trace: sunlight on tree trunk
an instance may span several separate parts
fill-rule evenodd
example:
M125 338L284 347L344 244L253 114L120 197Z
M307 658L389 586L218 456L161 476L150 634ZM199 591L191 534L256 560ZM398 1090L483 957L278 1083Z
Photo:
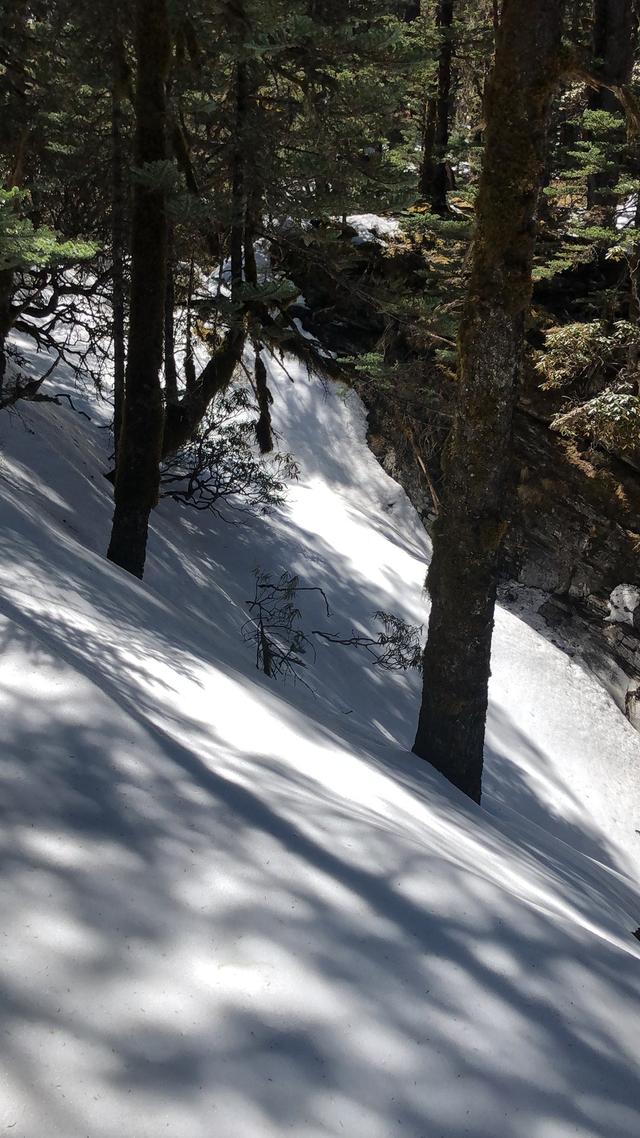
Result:
M414 749L475 800L480 801L490 657L500 547L507 525L505 506L512 438L512 421L523 350L525 320L530 300L535 214L543 170L551 98L558 76L563 4L556 0L505 0L497 44L496 60L488 91L486 146L479 195L471 274L459 337L459 386L457 412L448 445L442 508L435 526L434 553L428 577L432 605L424 664L423 697Z

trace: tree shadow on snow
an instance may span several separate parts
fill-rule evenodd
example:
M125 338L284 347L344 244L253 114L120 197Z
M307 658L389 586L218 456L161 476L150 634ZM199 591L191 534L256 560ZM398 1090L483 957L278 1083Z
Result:
M337 783L296 770L271 753L241 754L194 722L188 748L152 721L133 693L90 664L84 646L68 642L59 625L49 632L60 653L101 692L81 718L66 719L54 698L32 714L11 715L5 739L3 882L15 906L9 926L17 945L4 957L4 1051L8 1077L20 1109L22 1138L42 1138L43 1119L52 1138L168 1132L184 1138L351 1134L355 1138L460 1138L461 1134L522 1138L538 1129L632 1138L637 1120L632 1045L621 1013L638 999L637 960L579 924L524 902L499 879L506 867L526 877L533 864L490 818L475 832L476 809L394 751L372 750L368 761L406 790L406 805L351 801ZM336 741L336 732L289 709L302 739ZM555 894L563 868L536 863L542 884ZM16 628L28 649L42 638Z

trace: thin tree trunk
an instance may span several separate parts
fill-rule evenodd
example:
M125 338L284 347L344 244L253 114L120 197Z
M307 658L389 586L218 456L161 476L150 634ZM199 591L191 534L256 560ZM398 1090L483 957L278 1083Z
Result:
M8 188L10 188L22 185L25 175L25 170L27 150L29 140L31 132L30 126L26 125L21 131L16 148L13 170L8 181Z
M597 74L608 85L621 87L628 84L633 67L635 47L637 38L638 14L636 0L594 0L592 51L594 59L602 62ZM594 109L600 109L615 113L620 113L620 104L614 92L602 87L589 90L589 104Z
M494 70L488 86L486 146L477 207L477 224L470 279L459 338L458 406L447 450L443 500L434 535L434 553L428 578L432 604L424 662L422 702L414 752L430 762L473 799L480 800L491 644L500 547L507 525L505 510L512 445L512 421L523 352L525 318L530 300L535 215L544 165L547 127L553 90L558 77L563 0L505 0L497 42Z
M256 344L255 369L254 368L256 392L258 401L259 415L256 425L256 435L261 454L270 453L273 449L273 440L270 407L272 398L267 381L267 371L259 353L259 345Z
M633 228L636 237L626 258L629 283L628 318L631 323L640 324L640 192L637 191L634 211ZM634 345L628 351L628 367L637 373L638 365L640 358L640 347ZM636 157L635 166L637 171L640 164L640 155L638 151L638 145L636 141ZM638 381L639 395L640 393L640 377Z
M122 33L120 0L114 0L112 15L112 115L111 123L112 158L112 216L111 220L112 240L112 303L114 358L114 446L116 466L117 462L124 403L125 374L125 306L124 262L126 247L125 187L124 164L124 115L123 108L128 76Z
M243 280L243 256L247 201L246 170L247 123L249 94L248 75L248 64L244 61L238 61L236 65L236 100L235 135L232 162L231 242L231 286L233 299L237 296L238 289Z
M5 98L4 112L0 122L0 153L4 159L4 168L10 171L6 180L7 188L21 185L24 179L26 150L36 109L30 103L31 88L29 62L30 56L30 16L28 0L14 0L0 7L0 44L2 48L3 75L2 79Z
M445 214L447 209L447 190L449 186L449 175L445 161L445 157L449 139L449 127L453 46L452 32L454 13L454 0L437 0L436 17L435 21L441 37L438 55L437 87L435 93L429 96L426 103L422 160L420 172L420 192L422 197L429 202L436 213Z
M255 250L256 231L255 218L259 209L259 199L253 191L250 195L245 220L244 259L246 280L256 287L258 283L258 274ZM256 173L252 172L253 179Z
M192 392L196 385L195 361L193 348L192 309L192 302L194 286L194 259L193 254L190 259L186 311L185 354L184 365L186 387L187 393Z
M187 383L187 390L178 403L167 405L161 457L166 458L188 442L215 396L227 387L242 356L246 333L245 318L238 294L244 279L243 261L247 203L246 169L247 153L247 130L249 111L249 87L248 64L240 59L236 64L235 89L235 122L234 139L231 157L231 282L232 300L238 301L238 311L232 314L229 329L222 344L208 363L195 383ZM244 35L243 9L241 3L237 7L240 31Z
M174 404L178 402L177 368L175 358L175 273L176 269L173 226L170 222L168 229L168 244L164 320L164 364L165 398L167 404Z
M115 508L108 558L136 576L143 577L149 516L157 501L159 482L159 465L163 434L163 408L160 378L162 359L166 258L166 215L164 190L150 181L138 179L134 187L132 229L132 255L130 320L124 413L115 486ZM170 39L167 0L137 0L135 11L136 52L137 58L135 162L138 167L164 160L166 155L166 86L170 57Z
M221 345L196 380L192 352L188 353L189 363L185 367L187 383L185 392L178 403L167 404L161 455L163 459L176 452L190 440L215 396L227 388L242 357L246 334L246 311L239 295L244 276L243 256L247 218L247 177L248 125L250 109L248 62L238 59L235 71L235 113L234 136L231 152L231 280L232 299L238 304L230 318L230 326ZM240 0L233 10L237 21L238 44L240 47L247 32L243 5ZM191 318L187 326L191 340Z
M29 79L25 59L28 54L29 5L26 0L14 0L14 4L6 5L0 17L0 41L4 48L4 83L10 94L4 114L0 120L0 155L5 159L4 164L10 172L4 184L8 190L22 185L25 173L25 160L30 131L29 100ZM12 268L0 269L0 398L2 398L7 366L6 341L13 324L15 314L12 303L14 287L14 272Z
M260 345L257 339L254 343L255 355L254 374L256 395L258 403L259 416L256 425L256 436L261 453L270 453L273 449L273 439L271 413L272 396L268 386L266 367L260 356ZM256 287L258 283L258 274L255 253L255 224L254 219L259 209L259 193L254 179L246 216L244 252L246 281Z
M190 440L215 396L227 388L242 357L245 339L245 327L240 321L229 330L220 347L206 365L193 387L184 393L178 404L169 404L166 408L161 458L165 459L176 452Z
M13 272L9 269L0 270L0 400L3 396L7 362L6 351L6 340L12 326L13 316L11 300L13 292Z
M599 61L598 76L611 87L623 87L629 84L633 68L638 29L638 8L636 0L594 0L593 19L592 52L594 60ZM614 225L617 198L612 189L618 179L618 170L615 168L591 175L588 181L588 209L600 209L601 216L598 220L603 224ZM592 110L600 110L620 115L621 105L615 93L605 87L590 88L588 92L589 105Z

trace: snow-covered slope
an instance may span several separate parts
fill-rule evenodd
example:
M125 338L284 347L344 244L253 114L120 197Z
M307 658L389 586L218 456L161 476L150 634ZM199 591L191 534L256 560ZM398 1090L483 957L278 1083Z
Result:
M319 642L306 677L316 693L271 682L255 670L252 649L241 637L254 566L276 573L287 569L328 594L331 619L312 592L304 600L304 630L372 629L375 609L389 609L415 623L424 622L426 538L401 489L379 467L366 447L363 411L356 398L310 379L289 360L286 372L271 364L277 427L302 468L285 509L235 528L167 502L155 511L145 583L131 579L103 559L111 512L110 487L102 477L108 440L99 407L73 399L93 416L90 424L66 407L37 403L0 417L2 561L0 580L3 820L0 1132L18 1138L272 1138L276 1136L374 1138L631 1138L638 1133L640 945L630 934L640 921L637 887L640 769L638 737L588 673L515 616L501 612L497 625L484 809L479 810L408 753L417 714L418 678L376 671L353 649Z

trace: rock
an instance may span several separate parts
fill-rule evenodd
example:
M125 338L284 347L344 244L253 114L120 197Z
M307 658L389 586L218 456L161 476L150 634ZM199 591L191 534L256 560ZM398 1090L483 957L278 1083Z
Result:
M550 598L541 605L538 611L543 617L549 627L556 628L571 621L571 607L555 598Z
M640 731L640 683L629 688L626 694L625 701L625 713L631 724L636 730Z

